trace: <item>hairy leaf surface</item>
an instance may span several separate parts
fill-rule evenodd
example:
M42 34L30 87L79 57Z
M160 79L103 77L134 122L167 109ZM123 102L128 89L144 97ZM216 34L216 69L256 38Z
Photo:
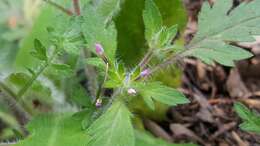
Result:
M152 103L153 101L149 98L151 98L165 104L169 105L173 105L189 103L189 100L180 92L173 88L163 85L159 82L150 82L152 83L140 84L139 84L136 86L138 91L143 96L144 100L151 109L155 108L154 107Z
M95 45L96 43L100 43L103 46L105 53L110 60L114 60L117 46L117 33L113 22L111 22L111 24L107 26L101 16L91 7L89 7L87 11L86 9L86 14L84 17L84 21L82 25L82 29L87 45L88 48L94 52L95 52Z
M143 17L145 28L145 35L146 39L150 45L152 43L154 35L160 31L162 27L162 17L159 10L156 5L153 1L154 0L146 0L145 3L145 8L143 12Z
M131 114L122 102L116 101L108 110L87 129L87 133L91 136L91 140L88 146L134 146L134 133L130 118Z
M260 1L254 1L247 4L243 3L236 8L227 16L227 11L232 7L231 1L222 0L217 0L212 9L209 4L204 4L199 16L199 25L198 31L194 38L188 46L189 50L186 55L198 57L206 63L211 64L215 61L223 65L229 66L233 66L233 61L244 59L252 56L252 54L238 47L232 46L228 43L233 42L237 42L254 41L253 35L259 35L260 33L259 22L260 24L260 11L258 7L260 5Z
M24 140L22 140L17 144L14 146L73 146L82 146L86 145L89 139L86 134L81 128L81 120L79 119L74 118L69 114L63 114L65 115L59 114L46 114L48 115L43 115L35 117L28 125L27 128L29 129L30 133L29 137Z

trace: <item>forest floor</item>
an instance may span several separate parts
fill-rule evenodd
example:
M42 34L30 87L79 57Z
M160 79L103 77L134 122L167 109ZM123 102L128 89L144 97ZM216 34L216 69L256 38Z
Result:
M255 55L254 57L244 61L237 62L235 68L224 67L216 64L215 66L208 66L202 63L201 61L191 58L184 60L185 64L185 68L182 80L183 86L179 89L182 91L189 97L192 102L188 105L184 105L171 108L168 112L168 121L166 122L157 123L150 120L145 121L145 127L155 135L171 142L193 142L205 146L260 146L260 137L253 133L245 132L239 129L240 119L234 111L233 106L234 102L241 102L248 106L252 110L260 111L260 40L253 43L245 43L235 44L251 51ZM191 40L197 29L197 15L204 0L183 0L189 16L186 30L184 36L187 43ZM235 0L234 7L239 3ZM213 1L208 1L213 4Z

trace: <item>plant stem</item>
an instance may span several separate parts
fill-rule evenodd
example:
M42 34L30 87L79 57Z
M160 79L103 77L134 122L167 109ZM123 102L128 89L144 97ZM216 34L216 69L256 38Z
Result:
M138 65L141 69L143 69L151 59L153 53L153 49L149 49L149 50L145 55L144 57Z
M96 102L100 97L103 87L103 85L104 85L106 80L107 80L108 73L109 65L110 64L106 63L106 68L104 80L102 83L101 85L100 83L99 89L98 89L94 104L96 103Z
M73 0L73 4L75 13L79 16L81 13L80 9L79 0Z
M21 98L20 99L21 101L23 96L33 84L36 79L41 75L39 74L42 74L45 69L50 65L52 61L55 57L58 51L57 50L59 49L55 48L55 50L51 57L46 61L45 60L43 67L42 65L38 71L37 71L35 75L32 76L32 77L25 85L18 93L17 96Z
M42 0L49 4L55 7L68 15L71 16L73 15L73 12L71 10L67 9L56 3L52 1L48 0Z
M28 108L24 103L25 106L23 107L16 102L17 98L14 92L10 89L4 84L1 81L0 83L0 90L1 88L0 95L0 102L2 102L8 105L9 110L13 113L20 125L21 131L16 131L18 132L22 135L20 136L26 136L28 134L24 126L31 118L31 116L29 112L27 112Z
M13 102L11 103L14 103L9 105L14 107L19 106L18 104L19 98L11 89L4 84L5 83L0 82L0 90L1 88L0 92L1 90L0 94L1 93L5 95L5 97L9 97L10 99L10 101L17 101L17 103ZM20 102L20 103L23 107L27 113L27 115L31 115L28 113L32 113L30 111L30 109L24 102Z

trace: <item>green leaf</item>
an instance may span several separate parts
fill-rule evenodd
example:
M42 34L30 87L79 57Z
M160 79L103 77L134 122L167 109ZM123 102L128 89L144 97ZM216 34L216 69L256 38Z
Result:
M91 139L90 143L88 143L88 146L134 146L134 133L133 128L131 124L131 114L123 103L119 101L117 101L112 104L112 106L99 118L87 129L87 133L92 136Z
M92 7L88 7L85 13L87 14L84 17L84 21L82 25L82 29L85 39L87 43L87 47L92 51L95 53L95 45L96 43L100 43L103 47L105 52L105 54L111 61L115 60L115 57L117 45L117 34L114 23L109 24L111 25L106 26L106 25L102 18Z
M93 108L86 108L74 114L73 117L80 119L82 119L81 126L83 130L85 130L93 123L97 116L95 116L99 114L96 114L94 106Z
M173 39L176 35L178 30L177 27L177 25L174 25L169 28L163 27L161 31L156 35L158 35L158 39L157 37L155 44L153 45L157 47L155 48L165 48L170 46Z
M204 4L199 16L198 32L196 34L194 38L188 46L188 50L185 55L190 56L198 57L207 64L211 64L215 61L223 65L232 66L234 61L248 58L252 56L252 54L240 48L230 45L229 42L254 41L253 35L260 35L260 29L258 26L260 22L260 11L257 7L260 3L260 1L255 1L248 3L244 3L240 5L227 16L227 12L232 5L231 1L222 0L217 0L212 9L209 4Z
M44 115L36 116L27 126L28 130L30 131L30 135L26 138L24 140L18 141L20 142L14 146L70 146L81 146L86 145L89 140L89 139L87 135L81 128L81 119L77 119L72 117L71 114L48 114Z
M155 110L155 107L154 102L152 98L153 97L144 97L143 99L146 104L150 109Z
M34 42L34 51L30 53L33 55L33 56L40 60L46 61L48 60L45 46L43 46L43 44L37 39L35 39Z
M117 15L121 8L121 4L125 1L123 0L101 0L101 1L98 6L97 9L98 13L105 18L104 22L107 23L112 20L112 18L116 15Z
M71 17L70 19L66 19L61 17L56 21L63 21L63 23L61 24L56 24L61 27L59 28L57 28L50 32L52 38L54 42L52 43L57 44L59 44L61 49L63 49L69 54L74 55L78 55L81 53L81 49L85 47L85 40L82 34L81 27L80 25L83 20L82 21L82 17ZM66 24L63 24L64 23Z
M162 17L159 10L156 5L153 1L154 0L146 0L145 3L145 8L143 12L143 17L145 28L145 37L148 42L150 46L151 47L152 47L151 44L153 40L154 35L160 31L162 27Z
M86 91L81 85L77 84L72 84L71 90L72 90L70 95L70 99L77 104L84 107L91 108L93 107L92 102L92 98L88 95Z
M136 144L135 146L197 146L194 144L172 144L165 141L161 139L153 137L152 135L146 132L142 132L137 130L135 130Z
M240 103L236 103L234 106L235 111L236 111L240 118L241 117L243 119L243 123L241 125L240 123L240 128L246 131L248 131L255 132L260 134L260 118L259 114L256 113L251 111L244 105Z
M153 98L153 99L165 104L170 105L184 104L189 103L189 100L180 92L175 89L172 88L161 84L160 82L152 82L150 83L146 83L142 84L142 83L136 85L137 89L137 92L140 92L141 96L143 96L143 98ZM150 106L152 105L148 104L149 107L152 107ZM145 99L145 100L147 104L147 99Z

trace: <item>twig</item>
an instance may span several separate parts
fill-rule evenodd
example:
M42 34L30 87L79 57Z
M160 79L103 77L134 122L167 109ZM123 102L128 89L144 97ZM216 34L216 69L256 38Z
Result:
M67 9L56 3L52 1L48 0L42 0L49 4L55 7L68 15L71 16L73 15L73 12L71 10Z
M220 128L219 126L219 129L209 138L212 140L216 139L216 138L222 134L226 133L225 132L230 130L234 128L237 124L236 122L231 122L223 125L222 124Z
M163 139L167 141L171 142L173 141L171 137L167 132L154 122L148 119L144 119L144 124L147 129L149 129L149 131L151 131L154 135Z
M73 0L73 4L75 13L79 16L81 13L80 9L79 0Z

